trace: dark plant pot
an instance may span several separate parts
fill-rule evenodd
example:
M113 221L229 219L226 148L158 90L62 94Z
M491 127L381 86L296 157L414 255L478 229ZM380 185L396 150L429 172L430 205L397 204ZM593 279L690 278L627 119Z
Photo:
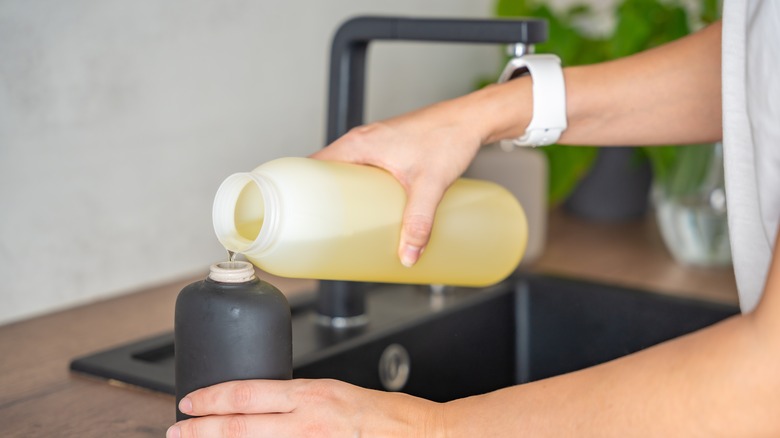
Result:
M564 203L564 208L569 212L579 217L593 221L616 222L639 218L647 212L652 174L650 163L646 159L637 157L635 147L605 147L600 150L591 169Z

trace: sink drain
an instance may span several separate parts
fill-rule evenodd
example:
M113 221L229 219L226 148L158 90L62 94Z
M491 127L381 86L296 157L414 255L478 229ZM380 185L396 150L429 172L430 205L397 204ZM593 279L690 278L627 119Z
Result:
M406 349L401 344L391 344L385 348L379 360L378 368L380 381L385 389L389 391L398 391L402 390L408 380L410 372L410 357Z

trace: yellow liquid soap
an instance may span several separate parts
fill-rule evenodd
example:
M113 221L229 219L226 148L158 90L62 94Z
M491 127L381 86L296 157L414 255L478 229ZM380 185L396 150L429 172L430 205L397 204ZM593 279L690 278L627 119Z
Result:
M255 240L259 234L262 227L263 222L264 221L260 220L255 221L235 223L237 234L242 238L251 241ZM235 251L233 254L235 255Z

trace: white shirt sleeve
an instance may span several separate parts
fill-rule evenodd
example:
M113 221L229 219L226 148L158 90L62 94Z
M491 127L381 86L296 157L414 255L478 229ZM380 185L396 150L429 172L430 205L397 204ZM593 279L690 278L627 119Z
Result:
M760 300L772 254L772 248L780 219L780 32L780 6L776 0L728 1L724 2L723 25L723 50L722 54L724 155L729 228L735 273L743 312L752 311Z

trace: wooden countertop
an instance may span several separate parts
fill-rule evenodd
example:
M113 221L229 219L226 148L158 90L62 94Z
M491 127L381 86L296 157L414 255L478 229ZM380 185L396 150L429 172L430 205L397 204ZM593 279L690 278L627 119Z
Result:
M196 279L186 279L124 296L0 327L0 437L161 437L174 418L174 397L129 387L122 387L69 372L68 365L72 358L149 336L172 330L174 300L179 290ZM530 269L535 272L549 273L647 289L667 294L689 296L736 304L736 288L733 274L729 268L709 269L685 267L674 262L667 253L651 219L621 224L587 223L556 211L550 218L547 246L543 255ZM269 278L284 292L290 295L315 288L314 281Z
M667 251L652 216L638 221L616 224L587 222L556 211L549 219L548 241L541 258L533 264L532 271L578 278L644 289L666 294L691 297L731 304L738 304L736 283L731 267L715 268L697 268L676 263Z

